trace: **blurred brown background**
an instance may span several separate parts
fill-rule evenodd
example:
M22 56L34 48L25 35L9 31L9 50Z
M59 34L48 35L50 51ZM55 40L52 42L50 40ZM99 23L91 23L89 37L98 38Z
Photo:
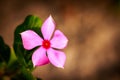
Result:
M22 23L27 15L31 14L39 16L43 21L51 14L55 20L57 24L57 29L59 29L68 37L69 41L68 47L64 49L64 50L66 54L67 58L65 66L65 69L59 69L55 67L50 64L43 66L37 68L33 73L35 76L40 77L44 80L120 80L120 0L0 0L0 35L2 35L6 43L12 46L13 40L13 34L16 27L18 25Z

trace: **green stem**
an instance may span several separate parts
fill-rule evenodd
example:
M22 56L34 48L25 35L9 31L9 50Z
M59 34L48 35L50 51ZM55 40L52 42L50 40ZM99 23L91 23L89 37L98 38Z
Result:
M17 57L16 56L13 48L11 46L10 50L11 49L10 59L8 63L8 67L12 65L16 60L17 62Z

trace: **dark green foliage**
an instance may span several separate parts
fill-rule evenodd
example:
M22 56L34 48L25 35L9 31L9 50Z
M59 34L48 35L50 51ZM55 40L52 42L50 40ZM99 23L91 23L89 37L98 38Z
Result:
M30 16L27 16L25 20L22 24L17 27L14 33L14 42L13 47L18 60L18 62L20 65L20 71L17 75L12 78L12 80L36 80L35 76L34 78L32 74L33 73L31 73L33 69L33 65L31 59L32 54L33 52L36 48L32 50L30 50L28 51L23 48L23 46L20 33L26 30L33 30L40 35L41 35L41 31L40 30L42 22L41 19L36 16L28 15Z
M30 15L28 16L27 16L25 20L22 24L17 27L14 33L14 48L16 55L17 56L19 61L21 62L19 63L23 63L21 64L27 67L28 67L32 66L32 63L31 65L29 61L31 60L31 56L34 50L34 49L30 51L25 50L23 47L21 38L20 33L26 30L33 30L39 34L40 35L41 35L40 31L41 33L40 29L42 22L43 21L39 20L41 19L35 16ZM28 65L29 63L29 66Z
M5 44L1 36L0 37L0 62L6 61L4 62L8 63L10 56L10 50L9 46Z

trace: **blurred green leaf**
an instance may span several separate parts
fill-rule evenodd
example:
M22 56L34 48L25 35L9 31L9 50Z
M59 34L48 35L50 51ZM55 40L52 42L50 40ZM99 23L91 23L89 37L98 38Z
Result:
M42 22L40 18L36 16L30 15L28 16L27 16L25 20L22 24L17 27L14 33L14 42L13 46L15 51L15 53L17 57L19 62L26 67L30 67L31 68L32 63L28 62L31 60L31 56L34 50L32 50L28 51L23 48L22 42L21 38L20 33L26 30L30 30L30 29L35 31L36 32L40 35L41 35L40 29L42 24Z
M17 72L21 66L21 63L20 65L16 56L13 48L9 48L11 49L11 53L10 57L6 70L6 74L13 74L17 73Z
M22 66L19 73L14 76L13 76L11 80L36 80L36 78L32 75L31 71L28 70L30 69L26 69L26 68Z
M8 45L4 43L4 41L2 37L0 35L0 62L4 62L4 60L7 64L10 58L10 49Z

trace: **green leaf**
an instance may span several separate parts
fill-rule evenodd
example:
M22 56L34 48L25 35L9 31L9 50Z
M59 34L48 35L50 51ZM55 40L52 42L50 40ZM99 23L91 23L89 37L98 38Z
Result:
M10 49L8 45L4 43L4 41L2 37L0 35L0 62L4 62L8 63L8 62L10 58Z
M23 48L22 42L21 38L20 33L26 30L30 30L30 29L35 31L36 32L40 35L41 35L40 29L42 24L42 22L40 18L36 16L31 15L27 16L25 20L22 24L17 27L14 33L14 42L13 46L17 57L20 63L23 63L21 64L27 67L29 67L28 64L31 59L31 56L34 50L32 50L28 51Z
M26 67L21 67L20 72L14 76L13 76L11 80L36 80L36 79L29 70L29 69L24 68Z

